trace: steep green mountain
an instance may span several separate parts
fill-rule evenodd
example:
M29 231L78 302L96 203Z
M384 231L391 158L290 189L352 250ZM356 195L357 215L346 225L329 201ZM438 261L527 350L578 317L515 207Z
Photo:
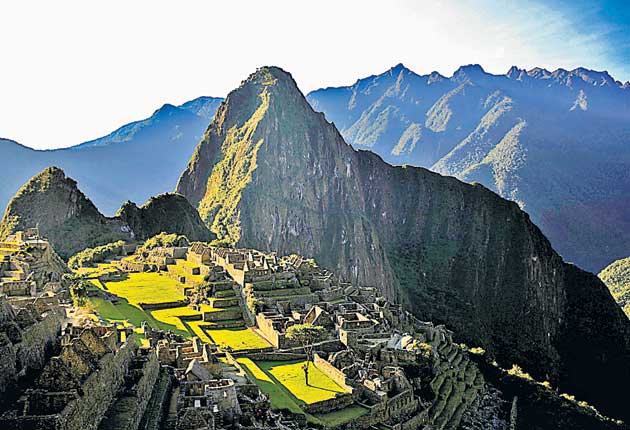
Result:
M607 285L616 301L622 308L626 314L630 317L630 257L614 262L599 273L599 278Z
M311 92L307 98L315 110L324 112L328 120L334 122L348 143L357 148L371 149L393 165L408 164L423 167L470 182L479 182L505 198L515 201L528 212L564 258L594 272L627 255L630 244L630 86L617 82L607 73L578 68L570 71L559 69L553 72L538 68L527 71L513 67L506 75L490 75L477 65L462 66L450 79L435 72L428 75L418 75L399 64L381 75L366 77L347 87L327 88Z
M126 199L145 201L151 196L170 190L187 162L222 99L202 96L178 107L168 104L159 109L149 118L126 125L104 137L69 148L49 151L37 151L5 139L0 139L0 159L2 163L0 174L0 208L5 208L12 195L31 177L48 166L55 165L61 167L72 177L78 180L88 195L92 196L97 207L105 213L112 215Z
M222 240L240 246L311 256L346 278L381 288L390 298L403 303L421 319L445 323L467 344L482 346L506 368L518 363L535 376L596 405L611 416L630 418L623 398L630 383L630 323L599 278L564 262L518 204L507 201L480 185L471 185L417 167L391 167L374 153L354 150L326 118L312 109L289 74L273 66L259 69L226 97L178 183L177 190L198 207L203 219Z
M209 240L212 236L199 217L197 212L184 197L176 194L163 194L151 199L141 207L127 201L115 217L109 218L102 215L91 201L78 189L76 181L66 176L62 169L51 167L45 169L27 182L10 201L0 225L0 239L16 231L38 226L41 234L48 239L61 257L66 258L83 249L119 240L143 240L161 232L184 234L192 240Z

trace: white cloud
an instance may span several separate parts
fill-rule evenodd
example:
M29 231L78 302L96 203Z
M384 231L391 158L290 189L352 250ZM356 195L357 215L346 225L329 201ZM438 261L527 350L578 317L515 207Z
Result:
M321 0L317 2L273 1L177 1L127 1L90 2L80 1L50 2L19 1L2 4L0 12L0 56L2 63L0 83L0 135L37 148L68 146L106 134L122 124L148 116L163 103L180 103L201 95L223 96L257 67L263 65L278 65L290 71L305 92L322 86L350 84L360 77L381 72L400 62L420 73L436 70L449 76L460 64L481 63L488 72L503 73L513 64L523 67L573 67L578 65L605 68L606 48L599 35L584 36L574 29L570 20L549 8L522 3L457 1L394 2Z

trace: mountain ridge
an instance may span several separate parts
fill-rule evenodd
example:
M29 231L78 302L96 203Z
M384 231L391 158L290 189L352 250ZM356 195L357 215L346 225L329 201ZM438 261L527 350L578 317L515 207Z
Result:
M461 66L449 79L436 73L419 75L403 66L396 66L379 75L358 79L353 85L316 90L306 96L315 110L323 112L339 129L346 140L355 147L373 150L391 164L420 166L469 182L479 182L506 198L516 201L527 210L564 257L592 271L598 271L613 260L625 256L630 245L630 205L627 196L630 191L630 150L630 93L627 85L615 80L608 73L579 68L550 71L540 68L526 70L513 66L504 76L487 73L478 65ZM611 222L600 223L602 215Z
M171 190L222 99L210 97L200 97L178 106L166 104L154 112L151 117L124 125L105 136L67 148L51 150L37 150L7 139L0 139L0 159L5 161L3 174L0 178L0 207L4 208L10 199L24 183L40 171L51 165L59 165L80 182L88 194L92 196L97 207L104 212L112 215L126 199L144 201L153 195Z

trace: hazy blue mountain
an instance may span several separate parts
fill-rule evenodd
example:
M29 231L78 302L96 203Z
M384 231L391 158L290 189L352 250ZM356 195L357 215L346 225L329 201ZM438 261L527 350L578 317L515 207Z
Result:
M76 179L98 208L106 214L113 215L125 200L145 201L151 196L172 190L181 172L186 165L222 99L209 97L201 97L178 106L165 104L149 118L125 125L106 136L65 149L42 151L29 148L7 139L0 139L0 158L2 165L0 172L0 208L4 209L10 199L24 183L37 173L51 165L59 166L70 176Z
M429 168L441 174L451 175L468 182L480 182L506 198L516 201L528 212L564 258L596 273L614 260L626 256L630 247L630 84L617 82L607 73L578 68L570 71L561 69L552 72L537 68L528 71L512 67L506 75L489 75L478 65L462 66L449 78L436 73L419 75L399 64L381 75L360 79L353 86L321 89L310 93L307 98L315 110L324 112L328 120L333 121L347 141L357 148L372 150L392 164L410 164Z

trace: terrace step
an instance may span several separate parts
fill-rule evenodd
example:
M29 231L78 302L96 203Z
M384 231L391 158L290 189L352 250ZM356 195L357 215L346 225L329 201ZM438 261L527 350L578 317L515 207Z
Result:
M308 287L298 287L294 288L288 288L260 291L262 290L254 290L253 294L257 297L262 298L268 298L284 296L299 296L311 294L311 289Z
M233 289L231 288L229 289L215 291L213 297L218 298L232 298L236 297L236 295Z

